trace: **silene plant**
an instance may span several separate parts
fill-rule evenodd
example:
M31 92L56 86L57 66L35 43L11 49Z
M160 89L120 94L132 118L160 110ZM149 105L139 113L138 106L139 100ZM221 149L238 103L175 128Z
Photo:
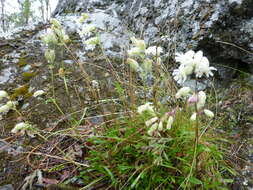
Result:
M202 51L195 52L191 50L184 53L176 53L175 58L176 62L180 64L178 68L174 70L172 74L175 81L181 85L183 85L191 76L195 76L196 82L195 89L185 86L179 89L175 95L175 98L178 99L184 100L186 104L188 109L186 110L177 106L173 109L167 112L163 115L161 115L161 111L156 109L151 102L148 102L143 105L139 106L137 112L142 115L149 115L145 123L147 130L147 135L151 137L167 137L163 134L170 134L169 131L173 129L173 125L177 118L178 112L187 112L186 115L189 114L189 118L186 122L192 122L195 126L195 135L194 152L194 156L193 165L197 166L197 158L196 154L200 136L199 133L199 125L200 117L206 117L210 119L214 117L214 113L210 110L205 108L206 101L207 97L205 91L198 91L197 84L204 76L208 78L213 76L213 72L217 69L210 66L208 58L204 56ZM138 70L142 71L142 68L139 68L138 64L131 60L131 66ZM130 52L134 54L140 50L135 49Z

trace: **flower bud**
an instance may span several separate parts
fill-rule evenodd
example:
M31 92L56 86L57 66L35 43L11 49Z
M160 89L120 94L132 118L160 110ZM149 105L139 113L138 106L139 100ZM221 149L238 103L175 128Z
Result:
M6 91L2 90L0 92L0 100L4 99L2 98L7 98L8 97L8 93Z
M194 112L190 118L190 120L195 121L197 116L197 115L196 111L195 114Z
M20 131L23 132L27 129L31 127L31 125L27 123L23 122L16 124L15 126L11 131L12 133L16 133Z
M7 105L4 105L0 107L0 113L7 113L10 109L11 108Z
M139 69L140 71L140 67L138 63L136 63L138 62L133 59L129 58L128 57L127 62L130 66L131 69L137 72Z
M34 92L33 97L37 97L42 95L45 94L45 91L41 90L37 90L39 91Z
M204 111L205 115L211 118L215 117L214 116L214 113L211 111L207 109L204 109Z
M201 91L198 93L198 94L197 110L199 110L204 107L206 100L206 96L205 92Z
M157 130L158 124L156 123L154 123L150 128L147 133L149 134L147 135L153 136L154 132Z
M153 106L150 105L153 103L148 102L147 103L138 107L137 111L140 115L141 114L144 112L148 112L154 114L155 114Z
M166 127L166 129L170 130L174 121L174 119L171 115L168 119Z
M158 131L162 131L163 129L163 123L164 122L160 121L158 127Z
M179 98L188 96L191 91L191 88L189 87L183 87L180 89L179 90L176 94L175 97L178 99Z
M158 120L158 117L154 117L150 119L145 122L145 125L148 127Z

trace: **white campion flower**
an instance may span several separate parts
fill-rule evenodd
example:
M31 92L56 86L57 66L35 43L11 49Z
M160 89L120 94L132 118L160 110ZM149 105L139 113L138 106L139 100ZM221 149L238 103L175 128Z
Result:
M153 115L155 113L154 110L153 106L150 105L153 103L148 102L147 103L138 107L137 111L139 114L143 114L142 113L147 111L148 112L152 113Z
M191 121L195 121L197 117L197 113L196 112L192 114L190 118Z
M145 122L145 125L148 127L154 123L158 120L158 117L154 117L150 119Z
M170 130L174 121L174 118L171 116L169 116L166 127L166 129Z
M177 99L180 98L185 97L189 95L191 91L191 88L189 87L181 87L183 88L179 89L175 96Z
M198 51L194 56L195 70L196 77L200 78L205 74L207 77L212 76L213 76L212 70L217 70L216 68L212 67L209 66L209 59L208 61L207 57L203 56L203 52L202 51Z
M184 65L180 65L179 68L174 70L172 74L175 81L176 81L180 84L184 83L186 81L187 77L185 70L185 66Z
M25 133L26 130L27 132L27 133L30 137L34 137L34 133L31 131L32 125L28 123L22 122L15 125L15 126L11 131L11 133L16 133L21 132L22 135L26 134Z
M49 32L51 33L45 34L45 35L41 37L43 43L46 44L57 44L58 42L58 40L56 36L53 32Z
M197 106L197 110L199 110L204 107L206 100L206 95L204 91L200 91L199 93L198 91L198 97Z
M176 62L178 62L183 65L189 65L193 64L193 61L195 60L193 60L195 53L194 51L191 50L187 51L187 52L183 54L184 53L176 53L175 56L176 54L175 58Z
M214 116L214 113L211 111L207 109L204 109L204 111L205 115L211 118L215 117Z
M2 90L0 92L0 100L2 100L4 98L8 98L8 93L6 91Z
M140 69L140 67L137 61L133 60L135 59L128 58L127 61L127 62L130 66L131 69L135 71L141 70Z
M160 56L161 53L163 53L163 49L160 47L155 46L151 46L145 50L145 54L148 55L156 56Z
M156 131L158 127L158 123L154 123L150 128L147 133L148 133L149 136L153 136L155 131Z
M38 91L34 92L33 97L37 97L42 95L45 94L45 91L41 90L36 90Z

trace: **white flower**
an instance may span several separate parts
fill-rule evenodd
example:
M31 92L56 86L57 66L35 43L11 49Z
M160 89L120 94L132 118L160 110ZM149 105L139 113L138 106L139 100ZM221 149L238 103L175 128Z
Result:
M93 25L89 25L85 27L84 27L80 33L82 35L89 35L96 30L96 27Z
M158 120L158 117L154 117L150 119L145 122L145 125L148 127L154 123Z
M205 92L201 91L198 93L198 97L197 108L198 110L204 107L206 100L206 96Z
M163 122L161 120L158 125L158 131L162 131L163 129Z
M0 100L4 99L2 98L7 98L8 97L8 93L6 91L2 90L0 92Z
M145 50L145 54L148 55L156 56L160 56L160 55L163 51L164 50L160 47L155 46L151 46Z
M183 88L179 89L175 96L177 99L179 98L188 96L191 91L191 88L189 87L181 87Z
M45 91L41 90L37 90L39 91L34 92L33 97L37 97L42 95L45 94Z
M214 116L214 113L211 111L207 109L204 109L204 111L205 115L211 118L215 117Z
M195 54L195 52L191 50L187 51L184 55L183 53L176 53L176 57L175 58L176 62L180 62L178 63L185 65L193 64L193 58Z
M194 112L190 118L190 120L195 121L197 116L197 115L196 111L195 114Z
M168 119L166 127L166 129L170 130L172 125L174 121L174 119L171 115Z
M27 132L27 133L30 137L34 137L34 133L31 131L32 125L29 124L24 122L22 122L15 125L15 126L11 131L12 133L16 133L21 132L22 135L26 134L25 133L26 130Z
M175 80L180 84L184 83L186 81L187 77L185 70L185 66L184 65L180 65L179 68L174 70L172 74L174 78L174 80Z
M137 61L133 60L135 59L128 58L127 61L127 63L131 66L129 67L135 71L141 70L140 69L140 67Z
M137 111L140 115L141 114L144 112L146 112L146 111L154 114L155 113L154 110L153 106L150 105L153 103L148 102L147 103L138 107Z
M200 55L199 57L196 57L196 60L195 71L194 71L196 75L196 77L201 78L205 73L206 77L213 76L212 70L217 70L217 69L213 67L209 67L209 62L207 58L202 56L200 59Z
M10 109L11 108L7 105L4 105L0 107L0 113L7 113Z
M157 130L158 126L157 122L156 124L155 122L150 128L147 133L149 134L147 135L153 136L154 132Z

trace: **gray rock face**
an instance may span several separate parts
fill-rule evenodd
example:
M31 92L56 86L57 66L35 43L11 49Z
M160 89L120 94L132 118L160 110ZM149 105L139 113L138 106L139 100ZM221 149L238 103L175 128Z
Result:
M228 79L233 77L235 70L227 68L230 67L247 70L253 72L253 0L161 0L131 0L127 1L119 0L74 0L72 1L65 0L60 1L53 15L62 15L66 13L88 12L92 12L97 9L101 9L120 20L132 31L138 34L142 37L150 44L159 44L166 48L168 53L173 56L175 51L186 51L190 49L199 50L203 50L205 54L212 62L222 68L219 76L222 79Z

